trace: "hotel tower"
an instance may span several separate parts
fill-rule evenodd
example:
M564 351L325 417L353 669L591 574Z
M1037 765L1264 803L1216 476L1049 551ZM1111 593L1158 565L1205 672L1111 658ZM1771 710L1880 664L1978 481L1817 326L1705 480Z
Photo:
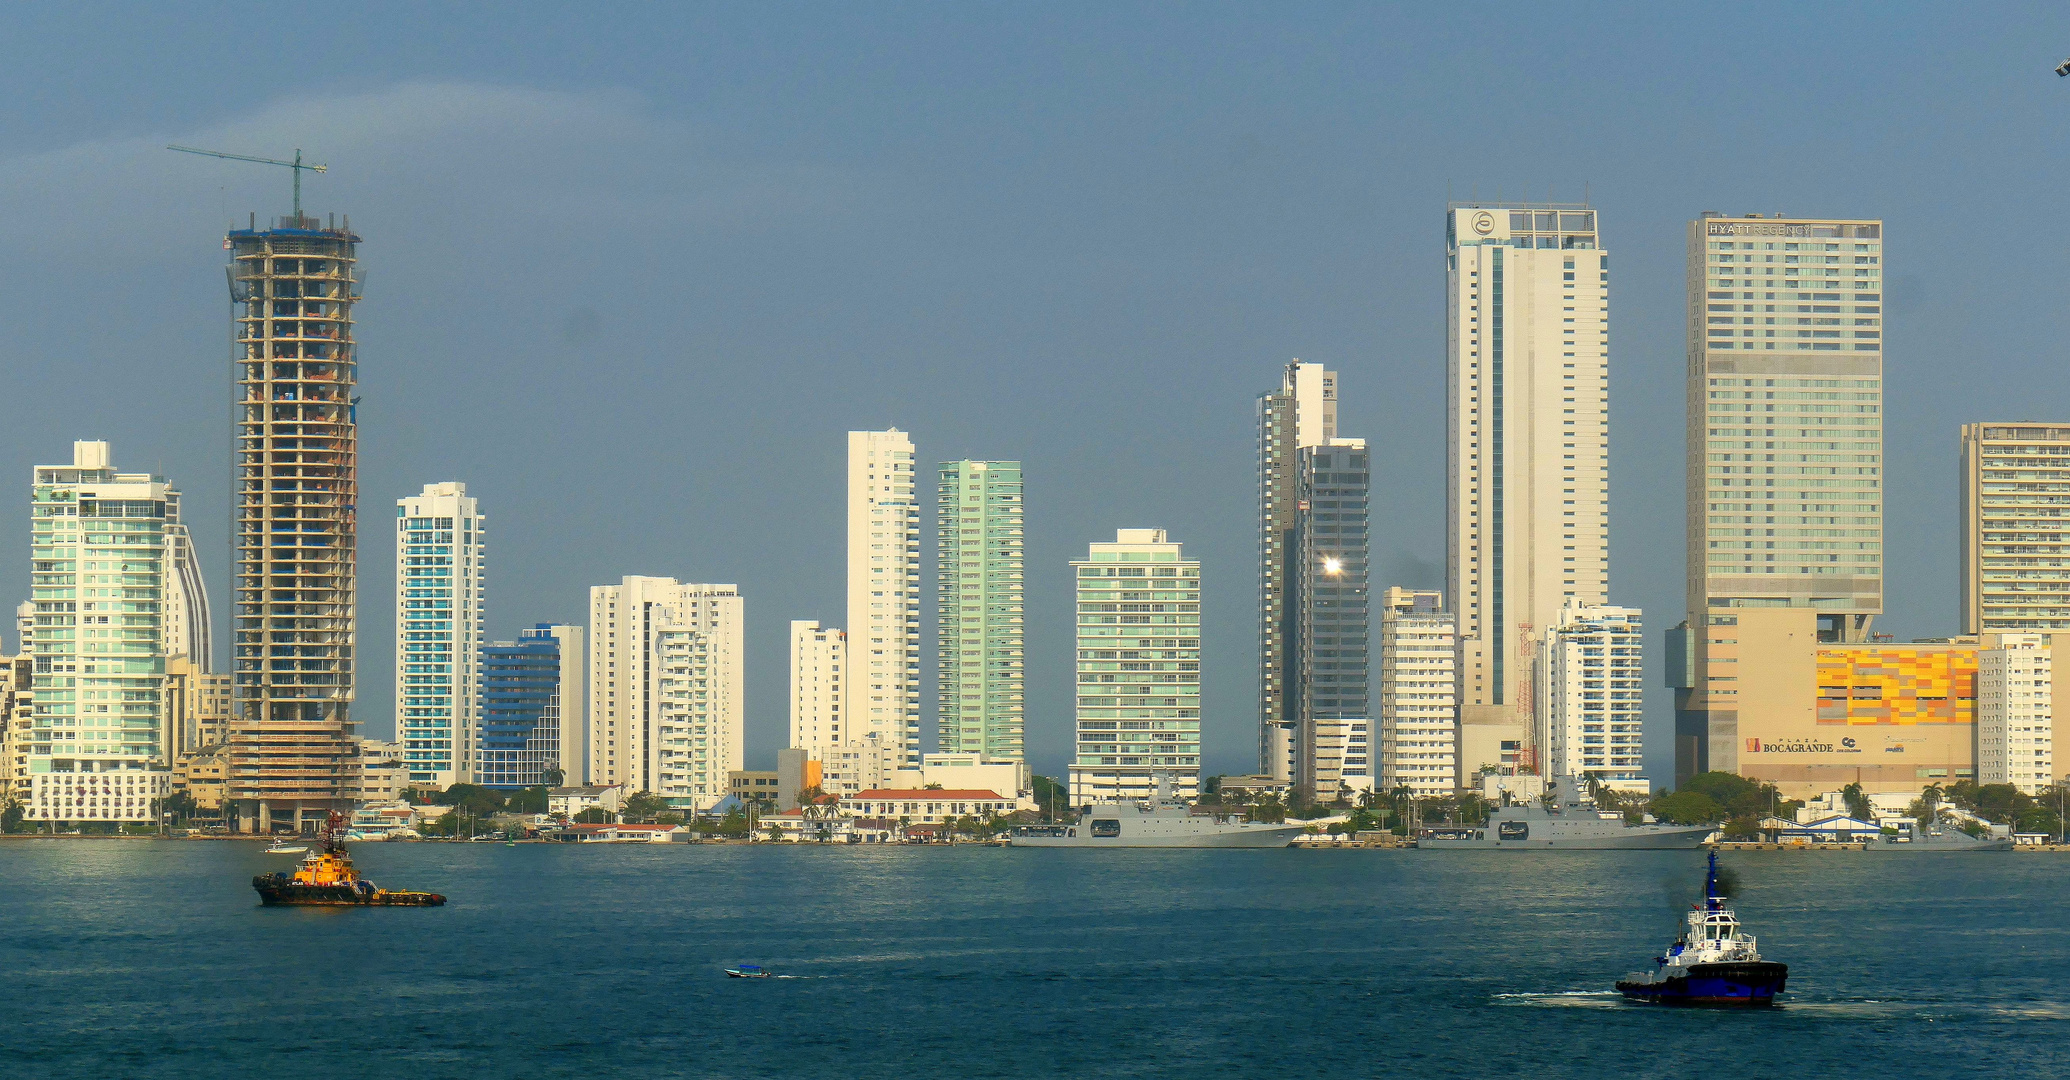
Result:
M1608 254L1600 248L1597 212L1585 205L1457 204L1447 215L1448 488L1447 589L1456 610L1461 747L1516 745L1514 768L1542 769L1542 749L1529 745L1537 642L1569 602L1606 603L1609 583ZM1510 771L1510 762L1459 759L1462 774L1486 763Z
M1687 233L1687 623L1671 637L1669 667L1676 696L1676 770L1678 779L1706 770L1740 771L1741 678L1759 678L1744 662L1737 608L1795 608L1814 613L1820 643L1864 643L1883 604L1882 223L1876 220L1710 215L1689 222Z

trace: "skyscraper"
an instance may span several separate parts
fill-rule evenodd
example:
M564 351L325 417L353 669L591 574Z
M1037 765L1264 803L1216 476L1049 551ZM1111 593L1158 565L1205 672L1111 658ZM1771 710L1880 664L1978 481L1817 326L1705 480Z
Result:
M476 783L492 788L517 788L578 781L582 774L583 647L582 626L541 624L520 631L518 641L488 643L482 648L480 728L477 744Z
M1448 796L1468 780L1465 771L1479 768L1480 762L1458 762L1456 712L1456 618L1445 609L1442 592L1390 587L1381 598L1379 718L1380 788L1387 793L1405 785L1418 798Z
M1448 210L1448 495L1447 590L1458 616L1460 721L1463 741L1515 741L1529 737L1535 645L1569 600L1603 604L1608 593L1608 255L1599 246L1597 213L1586 205L1454 204ZM1536 748L1526 748L1521 765L1536 768Z
M1335 799L1341 786L1371 789L1372 772L1363 768L1353 775L1340 766L1325 764L1342 756L1320 752L1323 745L1350 746L1320 737L1327 722L1370 718L1368 540L1369 457L1364 439L1333 438L1297 451L1298 502L1292 547L1296 555L1285 601L1293 614L1292 673L1285 685L1295 719L1295 785L1312 798Z
M168 656L186 656L200 673L212 673L212 629L209 602L190 532L180 516L180 497L176 490L168 489L166 531L169 566L167 573L165 620Z
M480 655L485 632L486 521L463 483L427 484L419 495L397 500L396 535L396 664L399 703L398 732L410 781L445 788L457 783L475 783L481 700Z
M1712 626L1728 626L1726 608L1791 607L1815 609L1822 642L1863 642L1882 607L1882 372L1881 221L1705 216L1689 223L1687 234L1687 623L1671 638L1677 658L1677 776L1713 769L1736 770L1739 675L1729 639L1714 665Z
M115 471L107 442L75 442L70 464L36 466L32 486L32 599L36 630L25 646L32 655L35 723L28 746L29 820L63 822L156 822L156 801L171 793L164 670L167 657L163 603L172 557L165 529L170 488L162 477Z
M1184 558L1182 547L1160 529L1120 529L1114 543L1092 542L1086 558L1072 562L1077 594L1077 741L1068 776L1070 802L1075 806L1108 799L1141 799L1154 794L1160 774L1170 777L1173 792L1190 797L1198 794L1200 741L1200 562Z
M914 446L903 431L849 431L848 436L847 516L847 625L850 657L849 710L855 741L874 741L890 759L883 764L885 772L920 765L919 646L919 511L914 490Z
M2070 548L2061 506L2070 493L2070 424L2028 423L1970 423L1961 427L1961 628L1964 635L1996 631L2040 633L2070 633Z
M1019 461L963 461L942 463L938 488L938 746L942 752L976 753L993 760L1024 761L1023 471Z
M1294 646L1298 613L1288 602L1298 574L1296 542L1300 502L1299 450L1334 440L1337 428L1337 375L1320 364L1292 361L1284 368L1281 387L1261 395L1257 403L1260 531L1259 672L1259 773L1281 780L1292 780L1296 769L1298 715L1291 689L1300 669Z
M744 752L742 669L743 598L732 584L679 584L673 578L627 577L620 584L591 587L588 782L655 794L676 807L702 811L728 795L728 771L740 768Z
M231 298L238 326L233 352L237 383L235 587L236 699L226 791L240 831L273 831L281 816L290 830L314 831L331 811L349 811L360 784L350 707L354 691L357 471L354 320L357 235L309 216L293 216L266 230L248 229L229 233Z

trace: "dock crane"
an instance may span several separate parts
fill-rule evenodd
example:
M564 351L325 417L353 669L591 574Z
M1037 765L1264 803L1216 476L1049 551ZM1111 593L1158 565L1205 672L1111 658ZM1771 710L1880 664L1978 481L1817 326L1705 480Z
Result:
M168 145L166 149L182 152L225 159L287 167L293 170L293 212L297 220L301 219L301 176L303 171L328 172L325 164L304 164L302 160L303 151L297 147L293 161L286 161L214 151L177 145Z

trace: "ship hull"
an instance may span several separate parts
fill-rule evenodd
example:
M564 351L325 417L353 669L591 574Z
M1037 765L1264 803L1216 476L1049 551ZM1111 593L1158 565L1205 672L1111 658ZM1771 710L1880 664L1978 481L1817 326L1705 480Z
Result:
M1238 832L1100 837L1089 836L1086 829L1077 829L1077 836L1010 836L1010 844L1014 847L1072 848L1224 848L1259 849L1288 847L1293 839L1306 831L1306 826L1291 826L1283 828L1249 829Z
M311 885L283 882L271 874L254 877L253 885L265 906L443 906L447 899L441 894L410 892L390 892L378 889L361 889L349 884Z
M1701 847L1708 836L1716 831L1714 827L1674 828L1655 829L1643 826L1591 835L1580 832L1546 835L1544 830L1531 830L1538 835L1502 840L1494 827L1469 829L1455 828L1428 830L1417 838L1416 846L1420 849L1504 850L1690 850Z
M1687 974L1655 981L1641 980L1619 981L1615 986L1627 999L1655 1004L1710 1006L1770 1006L1784 989L1788 965L1760 960L1691 965Z

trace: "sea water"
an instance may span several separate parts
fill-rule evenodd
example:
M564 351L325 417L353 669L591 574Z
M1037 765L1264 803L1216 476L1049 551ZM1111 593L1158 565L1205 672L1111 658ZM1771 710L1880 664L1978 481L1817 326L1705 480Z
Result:
M1671 940L1702 883L1702 852L1126 851L819 846L359 844L352 851L362 873L385 886L445 893L439 909L260 908L249 878L294 861L245 842L6 840L0 855L0 1077L816 1077L1166 1077L2051 1076L2070 1070L2070 856L1753 851L1724 856L1741 892L1732 902L1766 957L1791 965L1785 1004L1771 1011L1686 1011L1626 1004L1610 988ZM723 967L757 963L785 978L729 980Z

